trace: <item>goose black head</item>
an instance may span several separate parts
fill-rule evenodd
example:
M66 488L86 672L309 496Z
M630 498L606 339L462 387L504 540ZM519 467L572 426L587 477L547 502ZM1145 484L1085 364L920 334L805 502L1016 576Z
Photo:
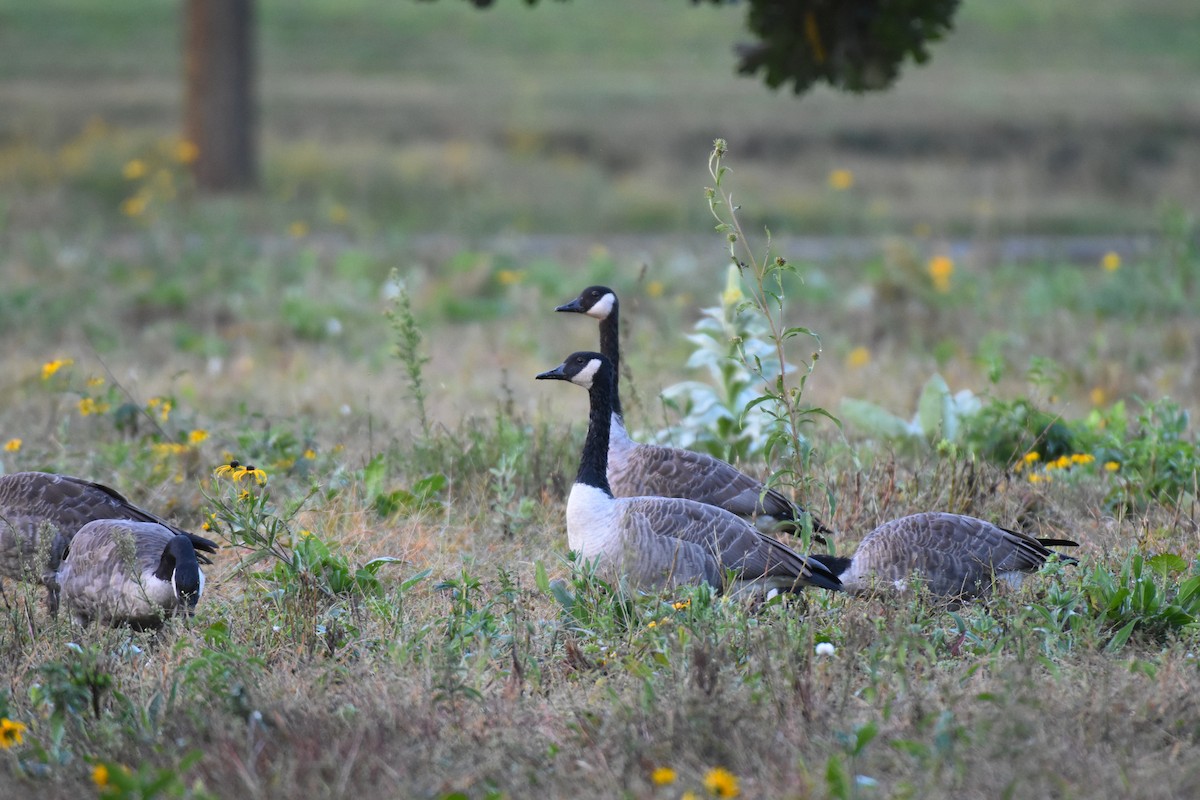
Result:
M597 375L602 373L611 376L612 363L600 353L585 351L580 351L570 355L557 368L536 375L536 380L558 380L569 381L585 388L590 389Z
M202 593L204 580L192 541L187 535L176 535L165 545L159 565L154 575L161 580L171 582L179 605L189 610L195 607Z
M555 308L556 312L568 312L581 313L600 320L607 319L618 307L617 298L613 290L607 287L598 285L585 288L576 299Z

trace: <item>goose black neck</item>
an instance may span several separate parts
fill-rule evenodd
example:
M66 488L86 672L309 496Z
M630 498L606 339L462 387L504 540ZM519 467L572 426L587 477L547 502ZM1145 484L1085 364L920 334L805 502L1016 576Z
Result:
M612 384L612 411L620 416L623 416L619 395L619 353L620 349L619 336L619 306L615 299L611 311L599 324L600 334L600 349L602 354L612 362L613 377Z
M195 551L190 538L185 535L176 535L166 545L158 568L154 576L165 581L173 581L178 594L193 606L198 597L200 589L199 578L199 566Z
M607 464L615 391L612 366L604 365L595 375L589 391L590 405L588 430L577 475L576 482L601 489L611 497L612 493L607 478Z

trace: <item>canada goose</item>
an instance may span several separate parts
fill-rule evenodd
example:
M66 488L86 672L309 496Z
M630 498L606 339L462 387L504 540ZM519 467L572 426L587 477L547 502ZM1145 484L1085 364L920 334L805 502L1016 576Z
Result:
M210 540L189 534L179 534L157 523L120 520L96 520L85 525L71 538L56 575L64 603L76 622L85 626L94 619L113 626L126 624L139 629L160 627L165 616L177 611L190 613L202 594L205 580L195 548L216 547Z
M1076 564L1078 559L1048 550L1047 546L1077 547L1077 542L1063 539L1038 539L999 527L984 520L958 514L932 512L915 514L883 523L864 538L851 558L815 554L809 558L819 561L838 574L847 591L858 593L870 590L873 578L882 586L890 584L903 591L910 576L916 575L933 595L948 598L970 598L989 594L995 578L1002 578L1011 585L1018 585L1026 573L1036 572L1053 553L1066 563Z
M729 593L747 589L796 591L809 585L837 591L841 583L827 568L758 531L751 523L723 509L684 498L654 496L614 498L608 482L607 459L615 393L614 366L604 355L577 351L556 368L539 374L535 378L569 381L590 390L589 425L577 475L567 503L568 544L586 560L595 561L601 569L629 577L632 584L645 588L703 582Z
M614 373L612 433L608 450L608 478L615 497L659 496L685 498L716 506L753 521L764 530L781 529L795 531L806 511L792 503L777 490L766 488L763 483L726 462L709 455L678 448L636 443L629 438L625 425L619 395L619 301L612 289L602 286L592 286L583 290L577 298L555 308L557 312L581 313L599 320L601 353L613 364ZM831 533L830 529L810 515L814 533ZM817 534L815 540L824 543L825 539Z
M176 534L190 534L135 506L110 487L69 476L38 472L21 472L0 477L0 577L41 580L49 590L48 605L52 614L57 612L58 593L54 578L64 550L76 532L86 524L96 519L116 519L158 523ZM196 536L202 542L201 549L215 553L216 544Z

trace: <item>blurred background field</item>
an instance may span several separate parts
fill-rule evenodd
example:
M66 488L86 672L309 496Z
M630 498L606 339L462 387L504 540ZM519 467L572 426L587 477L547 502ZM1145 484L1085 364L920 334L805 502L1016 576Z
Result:
M907 232L922 224L936 233L1049 232L1132 233L1156 230L1166 204L1193 204L1200 194L1200 57L1195 46L1196 10L1188 0L968 3L926 67L907 67L895 90L856 98L820 89L800 100L733 74L732 46L748 37L741 29L743 8L613 0L599 5L505 3L481 13L464 3L306 2L261 3L262 128L270 199L319 220L334 202L353 210L355 223L372 231L434 231L461 234L704 230L705 210L695 199L704 156L715 135L729 139L737 157L742 190L761 216L786 232ZM0 11L1 178L30 188L52 175L99 205L115 210L123 186L103 168L136 152L143 137L177 134L181 111L180 5L153 0L107 5L88 2L9 0ZM94 117L111 128L93 159L63 165L53 157L79 140ZM33 193L9 217L64 212L73 199ZM835 168L854 173L853 207L824 188ZM256 210L255 221L268 226L274 202Z
M1188 1L967 4L927 67L907 68L895 91L857 97L820 90L800 99L733 74L731 47L742 39L740 9L621 2L501 6L479 13L464 3L270 2L261 3L261 95L266 189L250 197L198 198L179 157L181 82L179 5L160 2L7 2L0 11L0 209L4 250L0 326L34 364L65 340L113 354L143 347L186 354L192 374L223 370L247 353L332 349L359 373L380 367L388 352L378 312L386 276L394 266L415 290L422 321L454 333L429 337L453 396L438 408L452 419L489 393L468 377L489 359L527 371L557 354L561 320L538 312L596 279L629 293L635 375L677 377L686 345L679 334L723 284L723 250L701 196L707 152L716 135L730 140L735 193L750 231L765 224L811 275L796 314L824 336L835 360L865 346L876 358L920 375L940 367L980 390L986 361L1020 382L1032 354L1063 361L1068 397L1191 394L1195 369L1193 221L1200 185L1200 67L1195 10ZM872 388L890 393L880 401L907 405L916 388L830 369L810 388L822 403ZM939 255L954 258L954 292L932 293L926 263ZM1109 251L1124 259L1111 273L1100 266ZM573 345L588 344L590 332L573 325Z

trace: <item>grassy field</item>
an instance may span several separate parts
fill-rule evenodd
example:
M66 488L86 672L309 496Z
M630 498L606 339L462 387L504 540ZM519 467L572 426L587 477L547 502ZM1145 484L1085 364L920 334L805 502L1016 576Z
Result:
M765 219L791 231L909 232L920 223L938 233L1155 231L1168 206L1194 207L1200 197L1200 106L1192 89L1200 73L1194 42L1195 9L1187 0L1072 2L1045 8L1034 2L965 5L955 30L924 68L909 68L895 92L854 98L820 90L800 101L733 74L732 45L743 38L740 9L661 3L546 4L533 10L515 2L481 13L462 2L402 3L262 2L262 124L270 193L312 216L334 200L387 229L448 231L473 236L488 232L694 231L705 219L688 199L698 188L694 168L716 136L728 138L738 155L743 191L756 193ZM167 135L177 130L181 103L178 4L140 0L113 9L87 2L11 0L1 10L0 144L53 151L74 139L95 116L127 132ZM841 196L825 189L827 175L836 168L854 172L861 213L846 214ZM0 167L34 179L29 152L15 152Z
M625 2L470 10L464 3L263 2L264 193L205 199L192 191L178 138L176 3L9 2L0 18L0 468L64 472L107 482L143 505L224 542L195 618L172 621L160 636L75 627L46 613L35 587L5 582L0 600L0 719L25 725L20 741L0 734L0 797L531 797L1192 797L1200 791L1197 475L1200 267L1195 220L1197 141L1195 14L1188 2L966 4L956 33L886 97L847 99L820 92L799 102L730 75L740 11ZM595 281L615 287L623 303L626 413L640 436L690 436L761 474L798 465L807 479L786 487L836 528L839 554L880 522L919 510L949 510L1080 542L1078 568L1059 566L989 601L947 610L916 597L852 599L820 593L755 609L695 591L633 597L572 566L562 512L583 437L584 392L531 379L597 339L594 322L551 311ZM792 364L815 361L802 400L844 420L813 419L804 458L764 460L760 442L720 437L659 395L683 380L698 381L735 414L737 369L723 382L688 364L706 307L745 337L766 337L757 314L733 312L725 245L701 196L713 136L730 138L730 178L756 255L765 221L797 271L786 276L787 322L819 332L788 347ZM232 457L264 468L262 488L213 476ZM407 357L396 353L403 319L402 296L421 339ZM962 391L981 408L949 428L948 396ZM948 385L933 417L921 393L936 373ZM1044 231L1099 233L1086 241L1026 238ZM850 190L826 184L833 169L852 171Z

